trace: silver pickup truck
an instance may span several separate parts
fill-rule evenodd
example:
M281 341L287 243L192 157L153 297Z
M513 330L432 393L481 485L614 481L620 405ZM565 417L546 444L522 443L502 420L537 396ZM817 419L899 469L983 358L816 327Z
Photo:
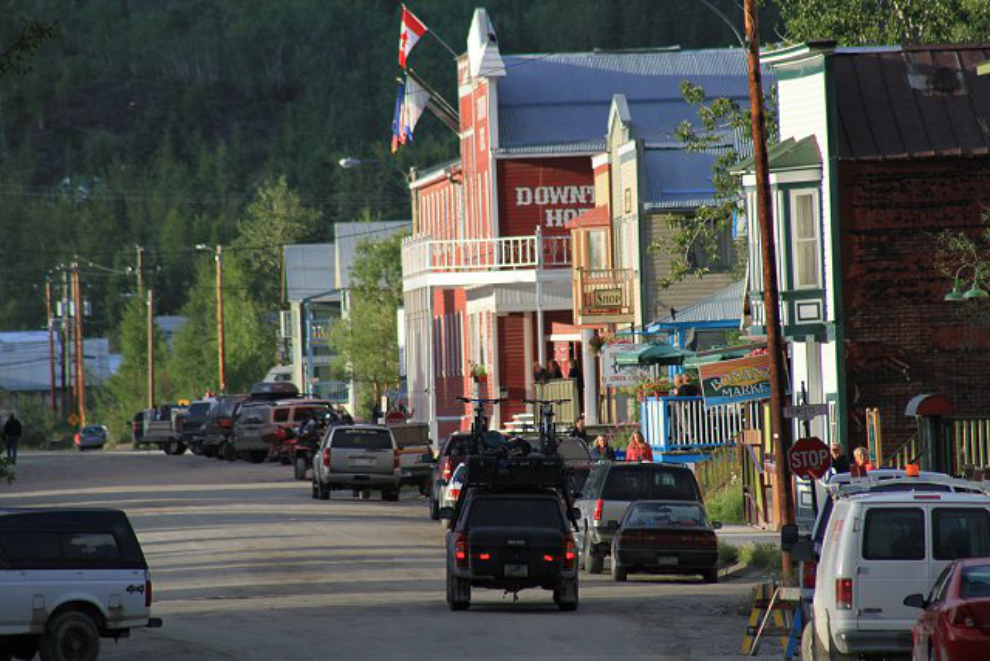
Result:
M422 493L428 487L432 468L432 454L427 435L413 425L402 425L395 428L379 425L331 426L313 460L313 498L327 500L333 490L349 490L366 494L371 490L380 490L383 500L397 501L401 488L407 485L416 485Z
M180 427L181 421L188 411L188 407L179 405L162 405L155 408L145 410L143 414L142 431L139 446L155 445L159 447L168 455L180 455L184 453L187 446L183 441Z

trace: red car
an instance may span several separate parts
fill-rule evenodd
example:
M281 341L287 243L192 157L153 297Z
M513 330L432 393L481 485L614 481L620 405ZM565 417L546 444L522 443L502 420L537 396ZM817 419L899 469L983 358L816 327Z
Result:
M949 565L940 576L927 599L917 593L904 599L906 605L925 609L912 629L913 645L913 660L918 661L983 661L990 658L990 557L958 560Z

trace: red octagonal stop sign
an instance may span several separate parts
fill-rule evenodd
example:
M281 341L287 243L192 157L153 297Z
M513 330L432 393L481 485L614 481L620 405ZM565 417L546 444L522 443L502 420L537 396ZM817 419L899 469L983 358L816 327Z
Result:
M804 479L817 479L823 476L831 466L832 459L827 446L817 437L801 438L793 444L788 453L788 461L791 472L795 475Z

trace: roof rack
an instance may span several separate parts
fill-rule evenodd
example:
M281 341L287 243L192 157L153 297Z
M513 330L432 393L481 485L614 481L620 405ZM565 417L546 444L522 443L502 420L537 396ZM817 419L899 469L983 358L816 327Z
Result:
M556 456L545 456L535 455L520 457L504 457L483 454L469 456L467 460L467 486L496 487L545 488L566 489L566 477L563 458Z
M868 472L865 476L853 477L847 473L838 474L831 477L829 481L825 486L829 493L840 497L861 494L881 485L894 484L935 484L955 488L953 490L986 493L990 493L990 483L973 481L955 477L942 473L924 471L915 476L908 476L905 471L897 469L880 469Z

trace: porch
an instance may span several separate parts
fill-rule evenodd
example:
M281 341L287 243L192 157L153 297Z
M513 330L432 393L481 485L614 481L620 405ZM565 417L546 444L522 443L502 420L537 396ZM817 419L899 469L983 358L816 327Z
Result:
M657 451L665 452L715 448L736 443L740 434L746 429L757 429L762 426L761 401L754 401L709 407L705 407L702 397L683 397L662 396L647 398L641 405L641 427L647 442Z

